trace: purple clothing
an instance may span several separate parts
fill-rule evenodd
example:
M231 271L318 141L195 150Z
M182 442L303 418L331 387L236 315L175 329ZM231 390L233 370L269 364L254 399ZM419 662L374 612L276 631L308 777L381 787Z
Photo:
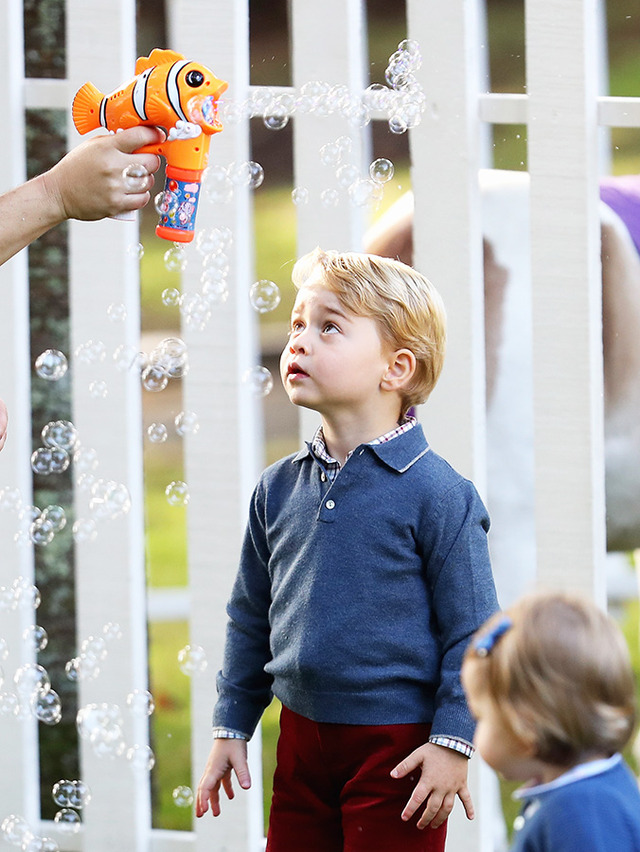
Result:
M626 175L624 176L608 176L600 179L600 198L605 203L622 219L626 226L639 254L640 252L640 175Z

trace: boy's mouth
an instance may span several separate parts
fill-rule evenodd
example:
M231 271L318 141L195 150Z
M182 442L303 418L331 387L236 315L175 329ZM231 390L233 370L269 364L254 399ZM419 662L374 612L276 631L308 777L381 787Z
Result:
M288 365L287 372L287 377L298 376L304 376L309 375L295 362L293 362Z

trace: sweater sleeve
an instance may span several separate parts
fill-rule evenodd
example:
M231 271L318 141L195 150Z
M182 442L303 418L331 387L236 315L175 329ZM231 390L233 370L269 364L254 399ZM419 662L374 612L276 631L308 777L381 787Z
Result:
M254 491L242 547L239 568L227 608L228 620L222 669L217 676L218 697L213 714L213 726L241 732L250 738L272 697L271 688L272 678L263 670L271 657L269 637L270 578L268 569L269 549L265 532L263 491L260 482Z
M489 519L485 508L473 485L466 480L462 480L441 499L434 532L436 539L429 551L427 567L427 580L431 589L436 625L441 651L440 683L436 695L436 705L431 735L455 737L472 743L475 726L468 708L460 680L460 673L464 652L472 635L490 615L499 608L490 563L487 538Z

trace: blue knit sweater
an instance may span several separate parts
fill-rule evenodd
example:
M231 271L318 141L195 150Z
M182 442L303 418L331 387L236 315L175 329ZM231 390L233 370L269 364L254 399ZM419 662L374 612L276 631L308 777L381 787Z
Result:
M557 781L529 791L522 791L521 797L525 800L520 821L523 825L516 836L511 852L640 852L640 794L637 782L618 754L604 763L604 771L557 786Z
M471 634L498 608L487 548L488 515L473 485L429 448L420 425L386 443L359 446L331 484L309 447L272 465L263 474L253 494L238 574L227 609L229 617L224 662L217 679L218 699L214 711L214 724L251 735L273 693L292 711L318 722L366 724L432 723L432 735L448 735L471 742L474 728L459 680L462 657Z

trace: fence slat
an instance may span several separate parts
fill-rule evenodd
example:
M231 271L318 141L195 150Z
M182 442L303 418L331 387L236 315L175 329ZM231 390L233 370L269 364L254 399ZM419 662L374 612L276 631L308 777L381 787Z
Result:
M598 218L597 64L591 61L596 52L596 0L529 0L526 9L527 51L527 83L529 94L529 167L531 178L531 243L533 324L534 406L538 580L542 584L580 589L606 602L604 562L605 544L601 288Z
M96 450L99 462L95 476L126 485L131 496L131 509L123 517L99 522L97 541L76 544L76 589L78 645L90 635L99 636L105 623L118 622L123 635L109 651L97 679L80 681L79 704L104 703L119 705L125 720L126 747L148 746L148 719L129 713L124 699L133 689L147 689L145 580L141 425L141 384L135 372L117 372L112 356L119 344L139 348L140 328L139 286L137 262L126 248L138 241L136 222L105 221L96 223L70 223L70 304L72 353L89 341L104 343L105 361L85 365L77 355L71 361L73 376L73 419L84 447ZM135 772L124 756L111 760L96 755L90 742L81 740L81 775L92 791L91 807L86 810L83 848L97 851L123 847L141 852L147 848L151 820L149 774ZM74 93L88 80L107 93L132 76L135 59L135 3L131 0L100 0L89 4L76 0L67 3L67 65L70 90ZM126 322L114 324L107 315L110 304L125 305ZM76 516L87 517L87 495L75 490ZM105 381L108 396L95 399L89 391L91 381ZM70 123L70 145L76 145L80 139Z
M3 308L0 312L0 362L2 366L2 382L0 394L8 406L10 421L10 435L0 458L0 489L17 489L25 507L32 503L32 482L29 461L31 450L31 431L20 426L30 422L29 290L26 251L22 252L0 267L0 290ZM23 94L24 62L22 4L0 3L0 55L2 62L4 84L0 89L0 108L12 130L5 135L0 163L0 193L23 182L26 174L25 151L25 120ZM21 814L33 827L40 814L38 779L38 737L36 719L21 720L0 713L0 752L3 756L3 770L0 774L0 821L10 813ZM14 537L18 529L17 512L6 508L0 511L0 587L10 588L15 579L21 576L33 582L34 568L32 551L15 546ZM27 651L21 633L32 621L32 613L21 609L17 611L2 610L0 637L7 641L10 656L1 664L9 681L17 667L28 662L34 662L34 654ZM10 692L10 681L4 688Z

